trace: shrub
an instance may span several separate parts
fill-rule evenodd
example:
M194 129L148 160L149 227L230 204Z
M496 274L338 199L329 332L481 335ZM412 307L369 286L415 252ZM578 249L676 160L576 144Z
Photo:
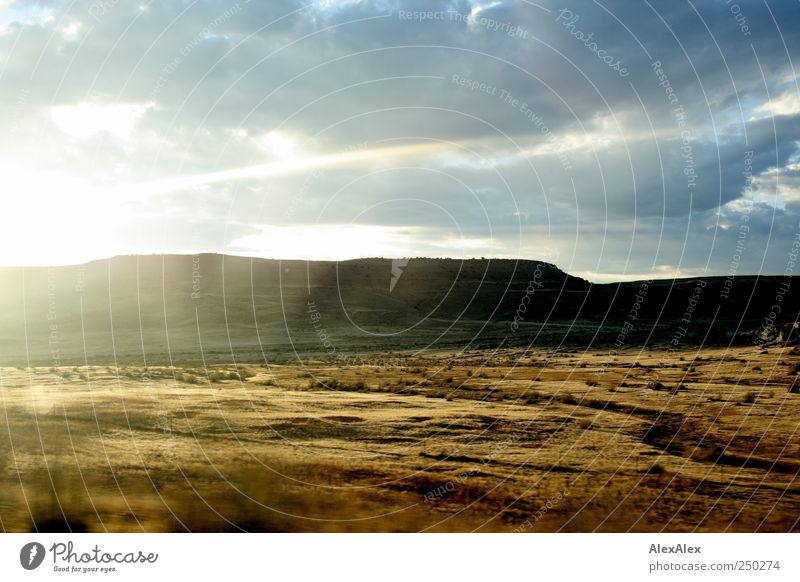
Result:
M525 399L528 404L532 404L538 402L543 399L542 398L542 394L540 392L536 391L532 391L525 396Z
M339 382L335 379L329 379L325 381L309 381L309 389L328 389L335 390L340 387Z
M755 403L757 399L757 395L754 391L749 391L744 394L744 395L742 399L742 403L747 404L753 404Z
M235 379L242 380L254 377L255 373L244 367L237 367L236 371L231 373L235 377L230 379Z
M553 399L564 404L577 404L577 399L569 392L557 392L553 397Z

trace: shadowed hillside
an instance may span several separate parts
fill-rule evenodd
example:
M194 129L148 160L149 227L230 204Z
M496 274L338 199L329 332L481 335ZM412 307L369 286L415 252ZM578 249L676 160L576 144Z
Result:
M0 416L0 457L6 460L0 481L0 529L23 532L186 531L505 531L744 531L789 532L798 530L800 444L796 438L800 393L796 320L798 309L797 281L778 277L717 278L593 285L544 262L497 260L360 260L337 263L276 261L205 255L122 257L75 267L0 269L0 388L5 414Z
M793 341L793 326L800 309L800 294L794 277L738 277L730 281L721 277L596 285L567 274L551 264L537 261L412 259L408 262L374 259L333 262L281 261L205 254L193 256L125 256L67 268L0 268L0 345L3 363L20 365L30 361L41 365L121 360L169 363L169 359L268 358L292 358L294 350L306 357L340 357L372 350L477 347L508 345L627 347L644 345L680 349L702 343L719 345L760 343L759 332L765 340Z

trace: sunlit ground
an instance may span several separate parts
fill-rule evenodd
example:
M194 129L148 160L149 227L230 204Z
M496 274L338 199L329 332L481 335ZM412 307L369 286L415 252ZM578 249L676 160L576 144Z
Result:
M197 368L2 368L0 522L6 531L475 531L797 531L800 511L797 371L791 348L747 349L736 351L708 350L662 362L657 354L623 354L609 361L603 354L499 352L485 368L486 354L477 351L455 357L451 354L418 358L374 355L344 367L331 364Z

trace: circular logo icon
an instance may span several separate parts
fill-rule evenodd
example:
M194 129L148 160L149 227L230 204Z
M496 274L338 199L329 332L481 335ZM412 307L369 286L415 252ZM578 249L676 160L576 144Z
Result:
M30 542L23 546L20 552L20 562L23 568L27 570L33 570L40 566L45 557L45 549L43 545L37 542Z

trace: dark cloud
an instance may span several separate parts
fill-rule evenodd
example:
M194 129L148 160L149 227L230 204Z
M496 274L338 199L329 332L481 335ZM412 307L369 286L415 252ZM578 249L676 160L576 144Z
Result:
M0 28L0 117L12 128L0 142L5 150L29 161L39 152L46 171L77 174L98 188L223 170L276 160L258 139L272 131L295 142L298 155L318 155L417 139L454 143L450 151L329 168L310 181L311 171L218 183L142 201L120 201L131 227L118 232L138 248L147 242L138 233L149 222L166 234L150 242L167 250L218 241L219 248L266 225L360 222L447 232L453 224L475 237L496 236L499 247L534 254L555 245L576 271L641 274L656 265L726 272L732 233L748 198L746 166L753 176L784 170L794 161L800 136L800 103L794 63L800 48L797 8L785 2L681 2L576 1L571 3L457 0L435 4L414 1L240 2L208 0L138 4L105 0L37 3L18 0ZM762 179L751 220L747 270L781 272L783 238L793 234L798 216L793 181L778 187ZM126 139L99 129L89 137L68 135L53 124L50 108L84 103L145 104ZM623 76L603 59L626 68Z

